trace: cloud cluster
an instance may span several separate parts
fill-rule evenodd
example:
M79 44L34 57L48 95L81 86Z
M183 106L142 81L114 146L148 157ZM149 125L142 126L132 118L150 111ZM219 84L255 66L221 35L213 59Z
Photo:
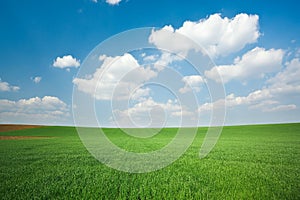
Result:
M280 104L280 102L275 100L269 100L274 97L272 92L266 89L264 90L257 90L251 93L246 96L236 96L233 94L226 96L225 100L223 99L210 103L205 103L199 106L198 111L198 112L203 113L205 113L212 110L213 109L217 109L221 107L221 106L225 104L227 108L235 108L238 106L248 106L249 109L255 109L260 110L264 112L287 111L296 109L298 107L294 104Z
M174 62L183 60L185 58L178 56L178 55L167 52L164 52L158 57L153 56L153 62L155 59L155 63L154 61L153 66L156 70L161 71L166 67L167 67ZM151 56L148 56L144 58L146 59L150 57Z
M266 50L263 48L256 47L243 55L242 58L238 57L234 60L234 64L230 65L221 65L214 67L210 70L205 72L205 76L218 82L222 82L226 83L233 79L243 80L251 78L263 77L267 73L276 72L280 70L282 65L282 60L284 55L284 51L280 49L274 49ZM218 79L221 75L222 80Z
M100 55L99 59L101 63L94 73L75 78L73 82L76 86L78 91L89 95L98 100L113 101L113 106L112 111L115 117L111 122L113 121L123 127L129 127L150 126L161 127L166 123L170 125L180 124L180 120L182 116L194 116L196 113L190 112L188 107L182 106L175 100L169 97L163 97L160 101L156 101L157 95L161 95L161 91L155 94L150 88L143 84L148 81L157 83L155 78L170 79L167 73L158 77L158 75L161 71L166 70L165 67L170 65L172 62L182 60L182 58L170 53L164 52L160 55L150 55L142 54L142 59L146 58L147 61L145 65L140 65L138 61L131 54L127 53L121 56L117 56L113 57L105 55ZM188 92L189 88L199 91L204 79L200 76L193 76L188 76L181 78L184 85L183 92ZM182 84L180 76L171 78L172 80L178 77L178 81L177 91ZM194 122L196 121L196 117L194 117Z
M147 97L142 99L137 103L133 106L127 109L123 110L114 110L115 121L119 126L124 127L163 127L167 125L173 125L175 124L180 125L180 118L184 115L191 115L192 113L187 111L183 109L179 103L175 100L168 99L165 103L157 102L151 97Z
M192 49L200 50L192 43L188 42L185 38L179 35L183 35L189 38L205 49L208 53L212 57L229 55L242 49L248 44L255 43L260 35L258 23L259 17L256 15L250 15L241 13L235 16L234 18L230 19L226 17L222 18L220 14L214 14L205 19L194 22L190 21L185 21L182 26L176 29L171 25L166 26L159 30L153 30L149 38L149 42L155 45L159 48L172 50L176 53L181 53L186 56L186 52Z
M148 97L150 94L151 89L147 87L145 88L139 88L131 93L130 99L136 101L142 101L146 98L144 97Z
M17 91L21 88L17 86L13 86L11 85L7 82L2 81L0 77L0 92L6 92L13 91Z
M45 123L60 123L66 121L67 118L70 117L69 109L68 105L58 98L51 96L45 96L42 98L36 97L28 99L21 99L17 101L13 101L5 99L0 99L0 121L6 123L38 123L36 124Z
M200 92L201 88L201 86L204 82L205 84L205 80L202 76L198 75L193 75L189 76L184 76L182 79L182 80L184 83L185 84L184 87L179 89L180 94L181 93L185 93L188 92L192 90L196 92Z
M63 68L67 68L74 67L76 68L80 66L80 61L75 58L71 55L65 55L67 56L59 57L58 57L54 60L53 65L55 67L63 69Z
M179 54L181 56L185 57L189 51L193 49L198 51L199 49L197 45L187 37L186 36L179 33L170 25L169 26L165 26L161 29L157 30L152 30L151 34L148 39L148 40L150 44L154 44L158 49L167 50L168 50L175 54Z
M279 88L285 90L291 86L293 88L298 88L300 92L300 62L298 58L296 58L286 63L286 68L282 71L278 73L273 77L268 80L267 83L272 85L273 88Z
M74 78L73 83L77 86L78 90L91 95L99 100L124 99L128 99L130 94L142 83L156 76L157 72L152 70L150 67L146 67L140 66L136 59L129 53L125 53L125 54L121 56L111 57L103 55L99 56L99 60L103 61L102 65L98 68L96 70L94 74L87 78Z
M297 109L297 105L294 103L282 104L281 102L288 101L290 97L295 96L299 97L300 93L300 63L299 59L294 59L291 61L286 63L284 69L276 74L275 76L266 81L268 85L262 89L256 90L250 93L246 96L237 96L234 94L227 95L225 99L221 99L215 102L202 104L198 109L199 112L203 112L211 110L213 107L218 108L218 106L225 102L228 108L245 105L249 106L249 109L257 109L266 112L285 111Z

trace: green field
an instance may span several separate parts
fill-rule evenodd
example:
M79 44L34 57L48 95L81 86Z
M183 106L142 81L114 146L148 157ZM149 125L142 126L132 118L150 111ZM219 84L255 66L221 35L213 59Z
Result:
M194 142L182 157L167 167L157 171L141 174L127 173L114 170L102 164L89 154L81 142L75 128L69 127L45 127L18 131L2 132L0 135L25 136L47 136L52 138L37 139L5 140L0 140L0 198L5 199L114 199L300 199L300 124L280 124L276 125L260 125L224 127L221 137L212 152L204 159L199 160L199 151L207 128L200 128ZM123 135L119 129L106 129L107 135L116 144L131 151L146 151L160 148L174 136L176 129L170 129L166 128L159 134L149 139L143 139L142 143Z

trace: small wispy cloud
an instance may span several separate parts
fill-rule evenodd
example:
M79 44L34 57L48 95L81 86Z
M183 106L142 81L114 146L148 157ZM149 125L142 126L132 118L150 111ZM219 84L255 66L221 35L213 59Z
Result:
M38 83L42 80L42 77L38 76L36 77L31 77L31 80L35 83L37 84Z
M7 82L2 81L0 77L0 91L4 92L13 91L17 91L21 88L17 86L13 86L11 85Z

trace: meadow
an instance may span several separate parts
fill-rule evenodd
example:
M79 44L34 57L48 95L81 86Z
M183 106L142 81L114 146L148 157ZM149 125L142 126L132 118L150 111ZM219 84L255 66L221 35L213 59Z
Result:
M199 160L199 151L207 128L200 128L193 143L185 153L172 164L160 170L141 174L121 172L110 168L102 164L89 153L82 143L74 127L41 127L23 130L1 132L0 136L42 136L46 138L29 138L0 140L0 198L5 199L142 199L300 199L300 123L288 124L253 125L224 127L222 134L216 146L207 157ZM130 140L118 129L106 129L107 136L119 146L131 151L146 151L158 149L170 141L176 132L176 128L164 128L161 133L143 141L142 146L134 139Z

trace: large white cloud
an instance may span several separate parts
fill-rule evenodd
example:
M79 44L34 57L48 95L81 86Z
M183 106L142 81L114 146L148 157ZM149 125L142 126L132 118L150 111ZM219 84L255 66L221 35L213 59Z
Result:
M126 53L121 56L111 57L102 55L98 58L104 63L100 67L96 69L95 73L91 77L85 78L74 78L73 83L77 86L78 90L91 95L99 100L122 99L128 99L130 94L144 81L148 80L156 76L158 72L152 71L150 67L146 67L140 66L136 59L130 54Z
M196 48L195 46L182 37L180 37L177 33L181 34L191 39L204 48L209 54L211 56L227 55L240 50L248 44L255 43L260 35L259 30L259 22L258 24L259 17L256 15L250 15L241 13L235 16L234 18L230 19L226 17L222 18L220 14L214 14L205 19L201 19L195 22L189 21L185 21L182 26L176 29L171 25L166 26L159 30L153 30L149 38L149 42L155 44L159 48L172 50L176 53L182 53L184 56L188 50Z
M4 99L0 99L0 121L4 123L22 123L45 124L57 124L65 122L70 122L70 113L68 105L58 98L51 96L45 96L42 98L37 97L26 99L22 99L15 101Z
M280 70L282 65L282 61L284 53L284 51L280 49L272 49L266 50L263 48L256 47L243 55L242 58L238 57L234 60L234 64L230 65L222 65L214 67L210 70L205 72L205 75L209 78L214 80L218 82L222 82L226 83L233 79L244 80L249 78L253 78L262 77L267 73L276 72ZM219 79L221 75L222 80Z
M218 106L225 102L228 109L238 106L246 105L250 109L256 109L260 110L264 112L268 112L287 111L297 109L299 105L298 101L290 102L290 96L296 96L295 100L300 98L300 63L299 59L294 59L285 64L285 68L279 72L273 77L266 81L267 85L260 89L252 92L245 96L237 96L233 94L226 96L225 100L223 99L210 103L206 103L199 106L198 111L203 112L210 111L214 107L218 108Z
M80 66L80 61L75 58L71 55L65 55L67 56L59 57L58 57L54 60L53 65L54 67L61 68L67 68L74 67L76 68Z
M17 91L21 88L17 86L13 86L11 85L7 82L2 81L0 77L0 91L4 91L2 92L9 91Z

